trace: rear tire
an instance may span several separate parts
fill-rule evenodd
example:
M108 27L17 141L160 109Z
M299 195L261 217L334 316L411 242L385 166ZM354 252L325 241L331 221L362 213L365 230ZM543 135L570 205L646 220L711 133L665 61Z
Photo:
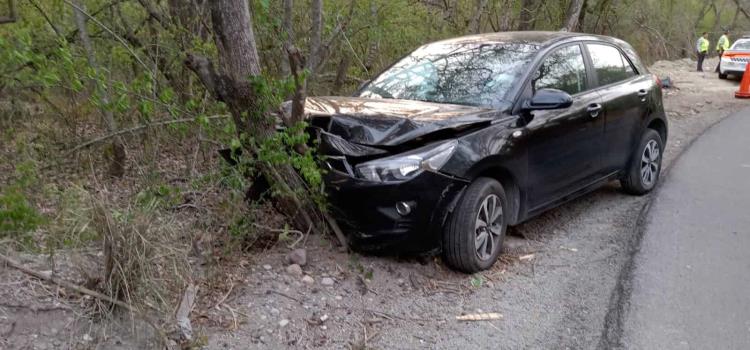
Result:
M652 129L646 129L642 136L640 141L625 175L620 181L621 185L625 192L635 195L642 195L650 192L656 186L661 170L661 164L664 146L662 139L658 132Z
M501 184L494 179L482 177L475 180L466 190L448 221L448 225L444 230L442 240L442 251L444 261L452 268L467 273L473 273L490 268L496 261L501 251L507 228L508 207L506 194Z

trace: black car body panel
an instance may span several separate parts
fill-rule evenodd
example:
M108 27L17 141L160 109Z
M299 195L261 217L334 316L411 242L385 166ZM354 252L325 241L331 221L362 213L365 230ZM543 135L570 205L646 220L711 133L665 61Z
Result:
M481 176L493 177L502 183L509 198L509 225L517 224L620 177L634 156L633 151L645 128L657 129L666 143L667 122L662 103L660 90L629 44L617 39L576 33L524 32L486 34L453 39L444 42L492 43L519 42L534 44L538 50L514 85L507 90L507 102L491 108L408 100L353 97L324 97L308 98L305 109L321 154L325 155L326 181L333 210L357 248L369 250L384 250L391 253L420 251L438 248L444 224L470 181ZM582 91L573 95L573 103L568 108L528 111L523 105L535 94L531 84L535 74L547 57L565 46L579 49L584 60L586 77ZM457 140L452 154L438 170L423 170L411 179L395 182L375 182L362 178L355 170L360 164L439 143L445 140ZM633 71L632 76L612 84L600 84L604 80L593 67L589 44L615 47ZM407 214L399 214L396 209L397 203L408 203L413 210Z
M312 124L325 126L327 132L354 143L373 146L396 146L405 142L414 140L429 134L446 129L461 130L475 124L489 124L497 115L497 111L490 109L466 106L403 100L372 99L353 97L310 97L306 103L306 112L312 119L319 119Z

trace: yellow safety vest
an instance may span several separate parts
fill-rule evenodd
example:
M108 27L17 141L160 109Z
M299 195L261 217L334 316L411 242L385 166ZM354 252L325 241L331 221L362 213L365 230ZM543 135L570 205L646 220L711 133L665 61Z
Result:
M706 52L709 50L710 42L705 38L701 37L699 40L699 52Z
M719 51L725 51L729 50L730 46L730 43L728 38L727 35L722 35L718 41L717 43L716 50Z

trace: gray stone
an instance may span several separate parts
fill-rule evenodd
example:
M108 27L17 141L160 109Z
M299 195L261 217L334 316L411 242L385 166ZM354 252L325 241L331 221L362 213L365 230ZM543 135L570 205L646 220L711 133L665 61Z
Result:
M289 253L286 257L287 263L292 264L296 264L302 267L306 265L307 261L306 255L306 251L307 250L299 248L301 249L296 249Z
M312 284L314 283L314 279L310 276L309 275L306 275L302 278L302 282L308 284Z
M330 277L326 277L321 280L321 284L325 286L330 286L334 285L335 281L331 278Z
M287 266L286 270L288 274L292 275L293 276L301 276L303 275L303 271L300 265L296 264L292 264L288 266Z

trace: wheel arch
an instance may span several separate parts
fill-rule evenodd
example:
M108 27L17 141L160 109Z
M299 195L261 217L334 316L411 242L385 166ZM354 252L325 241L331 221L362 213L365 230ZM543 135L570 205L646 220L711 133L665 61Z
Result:
M654 130L659 134L662 139L662 143L666 144L668 133L668 129L667 124L665 120L660 118L655 118L647 123L646 129L650 129Z
M521 218L521 210L523 202L523 192L519 183L518 179L510 169L503 165L499 164L481 164L472 173L471 180L482 177L487 177L497 180L502 185L507 197L508 209L510 213L508 217L508 224L511 225L517 224Z

